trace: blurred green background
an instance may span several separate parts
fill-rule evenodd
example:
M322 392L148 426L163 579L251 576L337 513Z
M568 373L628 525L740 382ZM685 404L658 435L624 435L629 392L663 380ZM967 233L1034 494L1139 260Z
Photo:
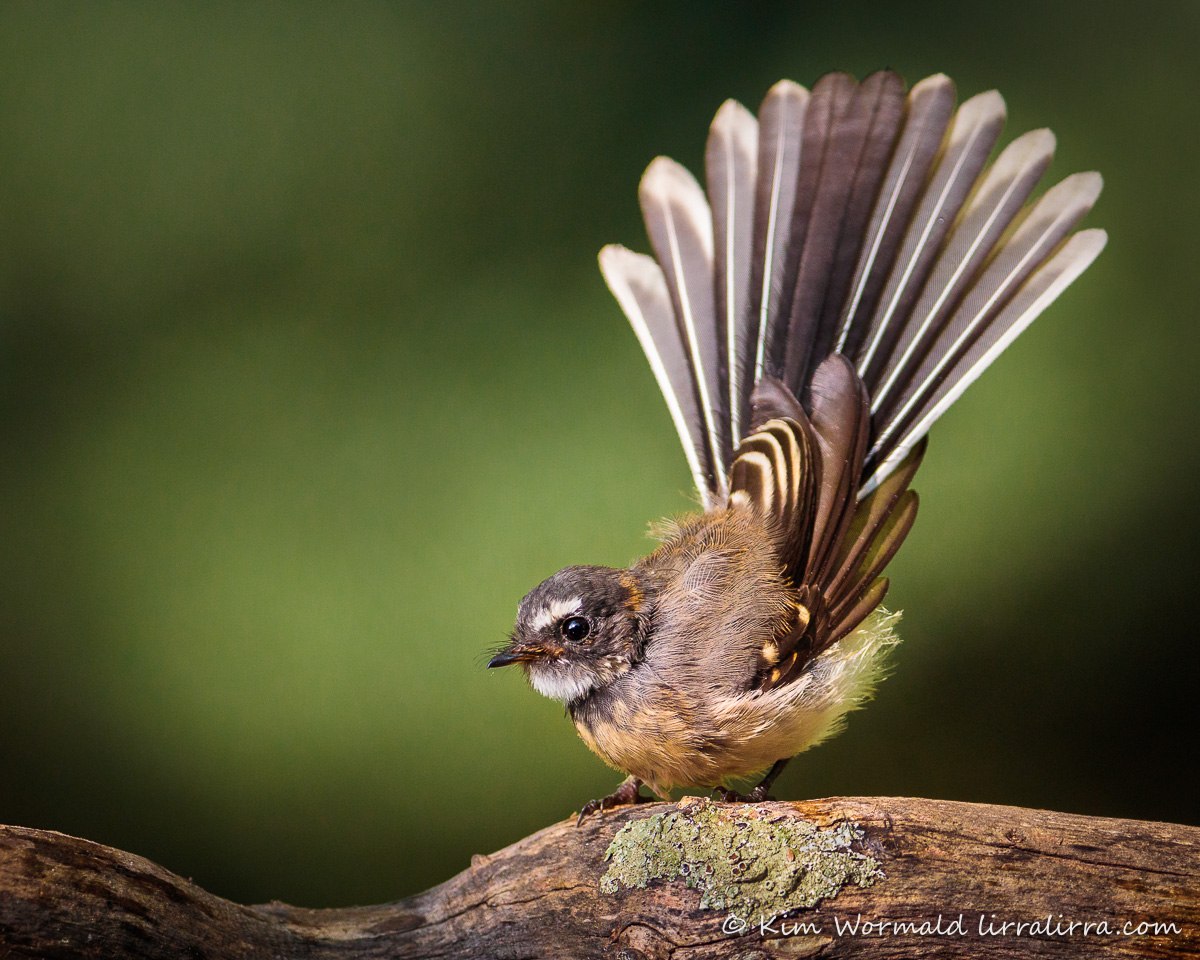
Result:
M626 563L646 549L645 521L687 508L687 472L648 369L594 265L595 251L612 239L645 249L634 192L642 167L660 151L697 167L710 114L729 95L753 105L781 75L809 84L830 68L951 74L963 96L999 86L1010 104L1010 133L1050 124L1060 136L1054 174L1099 168L1108 187L1090 222L1110 229L1110 249L940 424L920 479L923 515L894 568L892 604L906 611L895 674L843 737L793 763L778 793L920 795L1189 822L1200 820L1196 794L1197 364L1198 101L1189 88L1200 43L1200 4L1041 3L631 4L3 4L0 17L0 821L62 830L141 853L227 897L327 905L387 900L428 886L610 789L618 779L583 748L558 706L529 692L518 674L485 672L483 651L503 638L522 593L570 562Z

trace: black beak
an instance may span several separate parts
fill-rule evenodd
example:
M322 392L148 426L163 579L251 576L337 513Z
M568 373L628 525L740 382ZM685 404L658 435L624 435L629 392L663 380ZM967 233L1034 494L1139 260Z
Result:
M553 654L552 650L537 646L528 646L522 643L511 643L487 662L487 667L505 667L511 664L526 664L533 660L543 660Z
M500 667L522 662L527 662L542 659L547 652L539 648L534 648L523 646L511 646L496 654L487 664L488 668Z
M528 658L523 658L520 654L511 650L506 650L497 654L488 662L487 667L492 668L506 666Z

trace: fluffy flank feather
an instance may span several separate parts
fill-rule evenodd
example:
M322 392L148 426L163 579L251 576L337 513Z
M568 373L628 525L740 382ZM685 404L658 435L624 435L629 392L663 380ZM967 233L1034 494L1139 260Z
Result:
M791 757L810 748L839 733L848 714L866 704L887 672L889 654L899 641L895 628L901 615L879 608L839 643L816 658L795 682L776 687L754 696L733 698L716 706L716 713L722 725L746 732L738 750L740 769L725 769L727 778L745 777L765 769L781 757Z

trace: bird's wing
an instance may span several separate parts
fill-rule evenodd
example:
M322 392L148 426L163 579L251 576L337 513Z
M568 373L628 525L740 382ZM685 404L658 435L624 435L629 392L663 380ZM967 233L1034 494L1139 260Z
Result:
M764 423L741 443L731 471L730 509L756 511L769 530L787 576L796 588L797 616L773 642L763 647L752 685L770 690L800 675L807 664L856 628L882 601L889 583L881 574L911 528L917 509L917 494L908 488L919 464L924 444L918 443L903 463L863 500L857 499L857 485L866 453L869 407L864 387L849 361L836 354L821 362L813 377L811 415L793 400ZM765 380L759 392L791 396L778 381ZM763 410L764 401L756 394L755 411Z
M756 116L731 101L720 108L711 127L706 154L706 192L686 170L664 157L653 161L642 180L640 197L656 261L610 246L600 253L604 276L633 325L665 396L699 490L709 508L722 508L728 500L733 463L746 437L795 401L816 427L817 409L829 403L826 443L862 442L861 425L836 419L863 411L844 394L818 399L830 382L846 380L824 361L839 355L866 392L868 413L863 461L820 493L831 503L848 488L859 501L888 481L938 418L1018 334L1094 260L1106 241L1102 230L1073 231L1099 195L1100 177L1093 173L1069 176L1030 205L1029 198L1050 162L1055 138L1045 129L1019 136L988 166L1005 118L1005 102L995 91L974 96L955 109L955 86L941 74L925 79L906 92L899 76L881 71L858 83L845 74L829 74L810 91L785 80L770 89ZM830 537L840 529L818 506L811 519L821 527L803 535L825 552L811 562L829 561Z

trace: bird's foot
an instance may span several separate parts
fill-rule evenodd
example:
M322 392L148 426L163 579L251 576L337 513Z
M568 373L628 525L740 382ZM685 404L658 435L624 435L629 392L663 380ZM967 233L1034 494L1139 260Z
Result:
M653 802L653 798L644 796L640 792L641 781L637 778L631 776L621 783L615 791L606 797L591 800L584 804L580 811L577 819L576 826L580 825L589 816L619 806Z
M714 791L723 802L757 803L776 799L768 794L773 783L791 758L784 758L775 762L759 784L746 794L740 794L721 786L714 787Z
M745 794L739 793L721 786L712 789L722 802L731 803L756 803L776 799L768 794L768 787L760 784Z

